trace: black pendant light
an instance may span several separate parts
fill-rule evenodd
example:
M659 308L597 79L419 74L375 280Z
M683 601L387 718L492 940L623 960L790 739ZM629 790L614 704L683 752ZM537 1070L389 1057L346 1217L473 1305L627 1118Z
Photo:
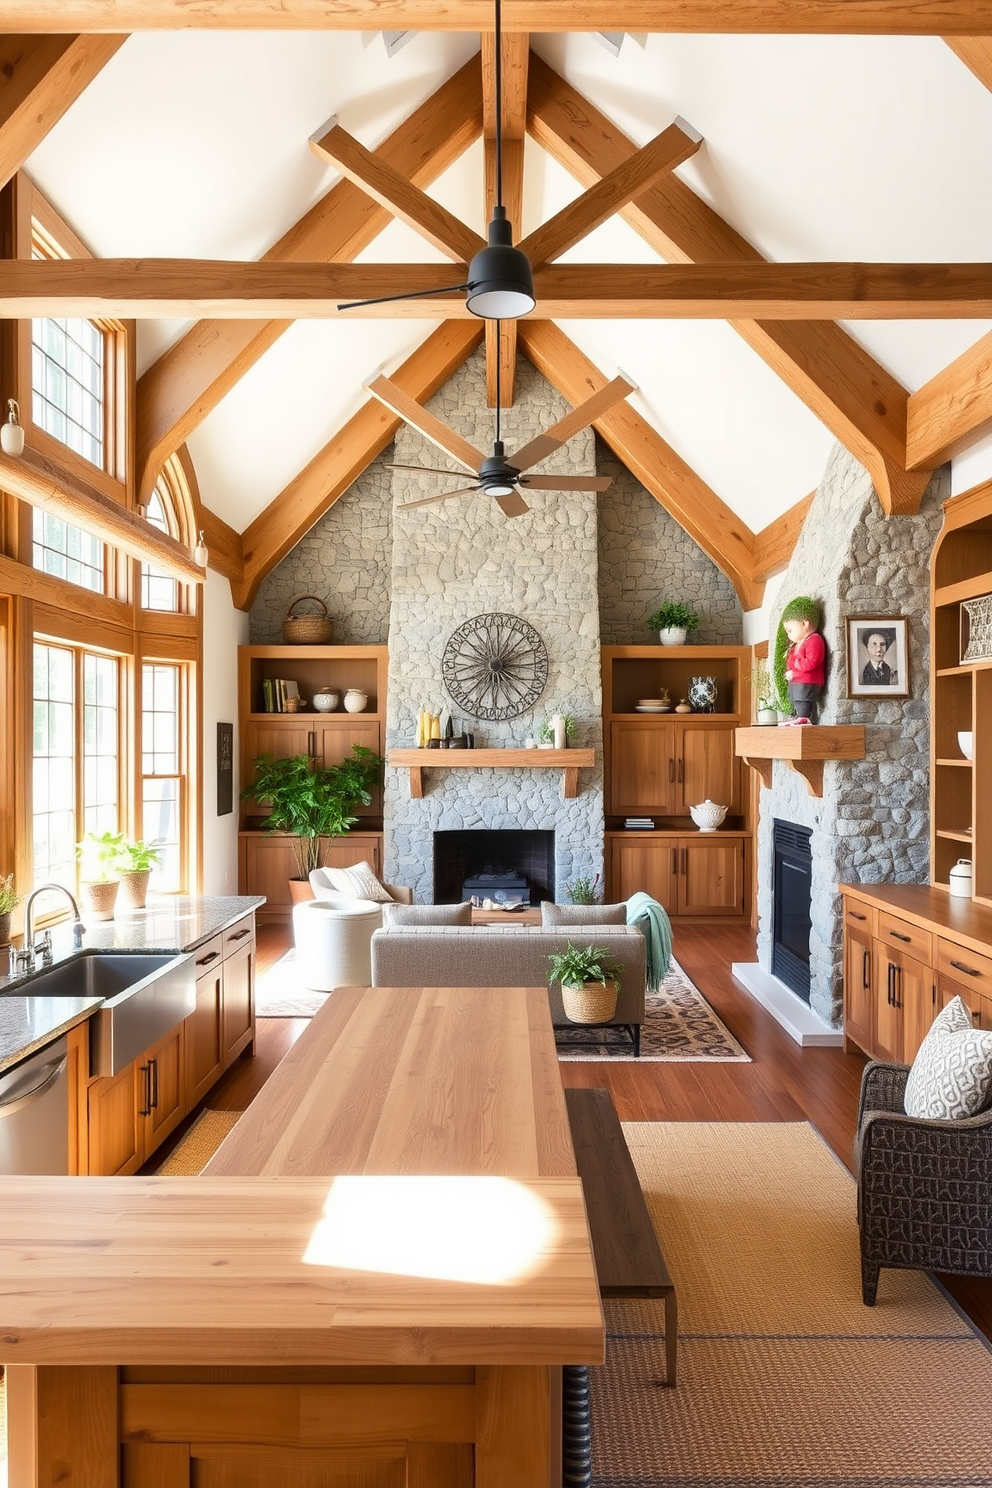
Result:
M472 258L466 283L417 294L402 294L337 305L339 311L380 303L427 297L462 290L467 291L467 307L472 314L487 320L510 320L519 318L534 309L536 303L531 265L525 254L512 244L512 230L502 199L502 81L501 0L495 0L495 97L496 201L488 228L487 245Z

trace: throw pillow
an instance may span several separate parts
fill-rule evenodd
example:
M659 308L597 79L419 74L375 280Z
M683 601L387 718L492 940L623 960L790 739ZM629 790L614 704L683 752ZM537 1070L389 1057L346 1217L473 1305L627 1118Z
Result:
M414 927L471 926L472 903L468 902L454 904L424 905L412 905L392 904L383 909L383 923L385 928L392 929Z
M393 903L392 897L379 880L368 862L364 861L350 867L342 869L326 867L324 871L333 889L344 896L369 900L378 903Z
M992 1033L974 1029L969 1012L960 997L955 997L936 1017L910 1069L904 1093L904 1108L908 1116L929 1119L962 1119L977 1114L992 1095Z
M583 925L622 925L626 923L626 906L622 904L592 905L561 905L545 901L541 903L542 921L543 926L556 928L564 926Z

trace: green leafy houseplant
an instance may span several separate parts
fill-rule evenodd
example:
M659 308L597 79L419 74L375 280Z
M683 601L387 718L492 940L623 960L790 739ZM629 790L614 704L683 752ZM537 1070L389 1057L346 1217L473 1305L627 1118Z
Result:
M10 915L23 897L16 892L14 876L12 873L5 876L0 876L0 917Z
M572 904L579 905L590 905L595 903L598 886L601 874L597 873L591 879L587 876L578 876L564 885L565 890Z
M648 619L646 623L649 629L657 631L671 629L683 629L689 634L698 629L700 622L698 614L689 606L682 602L662 604Z
M305 880L311 871L321 865L321 838L345 835L357 819L350 813L357 804L370 804L372 788L380 782L384 761L365 746L355 745L350 755L338 765L322 768L307 754L285 757L264 754L253 761L255 781L242 792L242 798L271 808L266 824L268 833L287 833L295 838L294 846L300 878Z
M160 866L162 855L160 849L143 841L124 838L120 846L119 872L123 874L146 872Z
M76 846L81 882L86 883L104 884L118 881L123 865L124 834L106 831L101 834L88 832Z
M624 969L623 964L610 957L606 948L593 946L577 947L568 941L566 950L549 953L549 984L560 981L563 1011L570 1021L582 1024L606 1023L615 1015L618 993L616 978Z

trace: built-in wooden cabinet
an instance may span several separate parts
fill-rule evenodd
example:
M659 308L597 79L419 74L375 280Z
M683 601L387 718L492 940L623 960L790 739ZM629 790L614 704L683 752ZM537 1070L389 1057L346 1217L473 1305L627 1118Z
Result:
M307 753L323 767L339 764L356 744L384 754L387 653L384 646L281 646L239 647L239 708L242 782L249 784L253 777L252 762L263 753L284 757ZM241 803L239 892L265 896L266 904L259 912L260 921L286 921L292 913L289 881L299 875L294 838L264 832L265 808L249 801ZM375 791L371 804L354 808L359 826L345 837L323 844L323 860L333 866L348 866L364 858L380 874L382 854L382 789ZM263 712L264 682L275 679L296 681L305 704L296 714ZM324 685L339 692L338 708L332 713L319 712L312 707L313 694ZM368 706L362 713L351 714L343 709L344 693L354 687L367 694Z
M710 647L611 646L602 648L603 667L607 896L618 901L641 889L657 899L674 918L744 917L749 911L750 832L740 762L734 755L734 727L750 717L748 647ZM645 713L637 711L640 699L657 698L665 688L673 706L687 696L693 675L715 676L717 683L716 713ZM691 820L689 807L707 799L729 806L728 815L720 832L702 834ZM624 817L651 817L653 831L624 829Z
M77 1153L78 1171L88 1175L125 1176L137 1171L254 1038L254 917L250 913L197 949L193 956L197 974L195 1011L133 1062L112 1077L78 1077L81 1088L76 1105L78 1129L70 1134L70 1149ZM80 1048L79 1066L88 1068L88 1043Z

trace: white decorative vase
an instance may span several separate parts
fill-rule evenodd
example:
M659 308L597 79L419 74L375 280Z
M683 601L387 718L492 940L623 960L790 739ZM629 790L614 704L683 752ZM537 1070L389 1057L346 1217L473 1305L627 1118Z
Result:
M368 696L360 690L352 688L346 692L343 700L345 710L350 713L358 713L364 711L368 703Z
M726 816L729 808L725 805L720 805L708 799L702 803L690 806L690 815L701 832L712 832L717 830Z
M316 711L324 713L333 711L337 708L340 698L340 693L326 687L316 691L313 697L313 705Z
M667 628L659 630L659 640L661 645L666 646L681 646L686 644L687 638L687 631L683 628Z
M567 743L566 725L564 717L558 713L552 716L550 721L553 732L553 745L556 750L561 750L565 748Z

